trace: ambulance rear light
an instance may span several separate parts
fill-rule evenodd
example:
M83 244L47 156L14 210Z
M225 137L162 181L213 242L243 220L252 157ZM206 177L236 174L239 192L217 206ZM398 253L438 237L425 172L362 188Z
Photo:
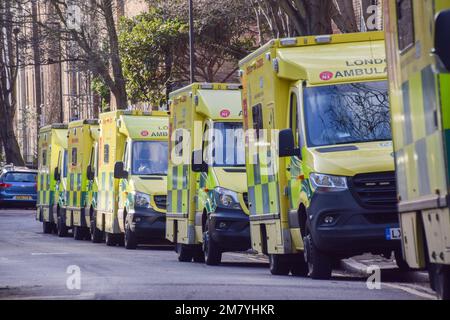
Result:
M200 89L210 90L213 89L213 85L211 84L202 84L201 86L200 84Z
M244 73L244 71L243 70L239 70L238 73L238 77L241 78L243 77Z
M297 38L285 38L280 40L280 44L283 46L293 46L297 45Z
M319 36L315 37L315 42L318 44L322 44L329 43L333 40L332 39L331 35L321 35L323 36Z

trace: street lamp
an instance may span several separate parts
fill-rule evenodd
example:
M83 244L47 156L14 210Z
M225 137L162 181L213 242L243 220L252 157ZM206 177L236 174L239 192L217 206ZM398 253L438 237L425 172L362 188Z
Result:
M195 82L195 61L194 40L194 24L193 13L194 15L193 8L193 0L188 0L189 2L189 43L190 49L189 53L190 57L190 81L191 83Z

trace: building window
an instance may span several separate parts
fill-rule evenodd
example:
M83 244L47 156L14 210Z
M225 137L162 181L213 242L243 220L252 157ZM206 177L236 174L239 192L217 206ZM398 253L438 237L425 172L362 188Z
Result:
M412 0L397 0L397 20L399 50L402 52L407 50L414 46L415 41L414 26L414 15L413 4Z

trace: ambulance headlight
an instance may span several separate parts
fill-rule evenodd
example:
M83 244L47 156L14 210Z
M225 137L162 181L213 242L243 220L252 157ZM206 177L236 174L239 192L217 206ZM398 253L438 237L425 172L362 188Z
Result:
M235 192L224 188L218 187L216 188L215 189L217 207L218 206L222 208L233 209L239 210L241 207L238 198L238 194Z
M150 199L151 199L150 195L144 194L145 193L136 192L135 197L135 207L142 208L150 208Z
M314 190L318 189L324 191L343 191L348 189L347 181L347 177L328 175L315 173L311 173L310 178L311 184Z

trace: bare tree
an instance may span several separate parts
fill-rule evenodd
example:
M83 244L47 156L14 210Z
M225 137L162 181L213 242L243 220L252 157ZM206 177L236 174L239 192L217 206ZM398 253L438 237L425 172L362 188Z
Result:
M360 8L365 19L369 19L372 14L368 8L379 3L377 0L361 0L357 1L351 0L249 0L253 5L259 18L264 18L267 22L273 37L283 37L311 35L329 34L333 32L333 23L341 32L345 33L361 31L357 18L356 12Z
M18 72L18 59L19 45L18 36L19 30L13 12L16 8L13 7L13 0L2 0L0 3L0 91L0 136L5 152L6 162L18 165L24 165L24 161L20 151L19 145L17 141L14 129L14 119L17 103L15 94L15 90Z
M47 23L41 24L42 28L46 29L48 34L55 34L66 46L61 59L84 62L87 69L91 71L94 75L100 77L111 91L115 101L115 107L118 109L126 109L128 104L125 84L120 57L117 32L117 25L114 2L113 0L93 0L85 1L61 0L46 0L50 5L54 14L54 20L48 18ZM59 23L51 23L56 20Z

